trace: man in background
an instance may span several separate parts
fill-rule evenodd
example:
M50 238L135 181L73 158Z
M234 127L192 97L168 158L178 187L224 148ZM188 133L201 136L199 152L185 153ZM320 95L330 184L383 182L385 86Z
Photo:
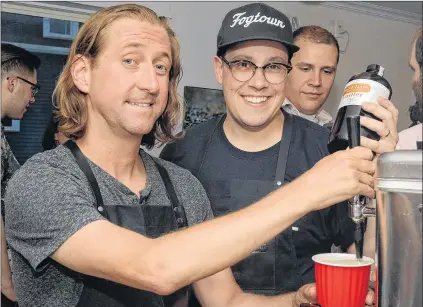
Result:
M4 118L13 119L22 119L26 111L35 101L35 96L39 89L37 82L37 70L40 65L40 60L38 57L24 49L10 44L1 44L1 79L2 83L1 102L1 114L2 122ZM4 197L7 184L9 180L19 167L19 164L14 155L5 137L3 124L1 127L1 213L2 217L1 222L1 278L2 306L9 306L16 298L8 257L6 244L3 224L4 210Z
M284 110L295 115L302 117L317 124L330 127L332 120L332 116L322 108L328 97L333 85L339 60L339 47L337 39L327 30L319 26L311 25L298 28L293 34L294 42L301 49L293 55L291 62L292 66L292 71L288 74L286 88L286 98L283 104Z
M399 141L397 145L397 149L421 149L422 135L422 128L423 130L422 121L423 121L422 110L423 100L422 95L422 68L423 58L422 35L422 29L420 28L416 34L412 46L409 65L414 73L412 87L417 102L410 108L410 118L413 123L411 127L399 133Z

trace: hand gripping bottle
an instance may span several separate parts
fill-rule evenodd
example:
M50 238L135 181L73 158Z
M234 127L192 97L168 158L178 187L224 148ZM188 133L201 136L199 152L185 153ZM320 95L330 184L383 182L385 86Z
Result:
M367 67L365 72L353 76L348 82L344 90L336 118L331 130L328 146L328 149L330 153L346 149L348 145L347 117L359 116L367 116L379 120L379 119L367 112L361 109L361 103L366 102L371 102L376 103L379 96L390 99L392 95L392 90L390 84L383 76L384 68L376 64L372 64ZM376 140L380 140L380 136L376 133L364 127L361 127L360 132L361 136Z

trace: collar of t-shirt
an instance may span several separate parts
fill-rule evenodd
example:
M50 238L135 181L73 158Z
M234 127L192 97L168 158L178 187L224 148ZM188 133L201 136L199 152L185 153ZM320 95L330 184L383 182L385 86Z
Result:
M290 113L301 117L318 124L322 126L332 121L332 116L328 113L322 109L318 111L318 113L311 115L301 113L286 97L282 106L284 110Z
M273 156L278 155L280 146L280 141L268 148L260 151L252 152L245 151L234 146L229 140L226 135L224 131L223 125L226 117L226 114L219 123L217 127L217 139L220 145L228 151L229 151L231 155L239 159L248 160L253 160L268 159Z

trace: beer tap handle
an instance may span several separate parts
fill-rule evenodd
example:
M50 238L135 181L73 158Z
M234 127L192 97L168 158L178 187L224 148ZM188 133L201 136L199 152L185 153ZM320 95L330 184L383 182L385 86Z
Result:
M351 116L346 118L347 123L348 139L350 149L354 148L355 147L360 146L360 127L361 129L360 122L360 116Z
M353 203L349 205L354 207L349 209L353 216L350 216L355 223L354 239L355 243L356 253L356 258L361 260L363 256L364 242L365 221L363 217L362 210L364 206L361 203L359 194L354 199ZM346 121L347 121L348 140L350 149L355 147L360 146L360 116L353 116L351 117L347 117Z

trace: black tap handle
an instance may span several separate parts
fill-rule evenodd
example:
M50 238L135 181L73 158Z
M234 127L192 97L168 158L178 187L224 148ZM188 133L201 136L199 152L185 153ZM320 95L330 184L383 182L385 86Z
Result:
M348 139L349 145L350 150L355 147L360 146L360 116L352 116L346 118L347 122ZM361 260L363 256L364 244L363 240L364 238L364 221L359 221L355 223L354 237L356 252L356 258Z
M360 122L360 116L351 116L346 118L347 124L348 137L349 147L351 149L355 147L360 146L360 127L361 129Z

